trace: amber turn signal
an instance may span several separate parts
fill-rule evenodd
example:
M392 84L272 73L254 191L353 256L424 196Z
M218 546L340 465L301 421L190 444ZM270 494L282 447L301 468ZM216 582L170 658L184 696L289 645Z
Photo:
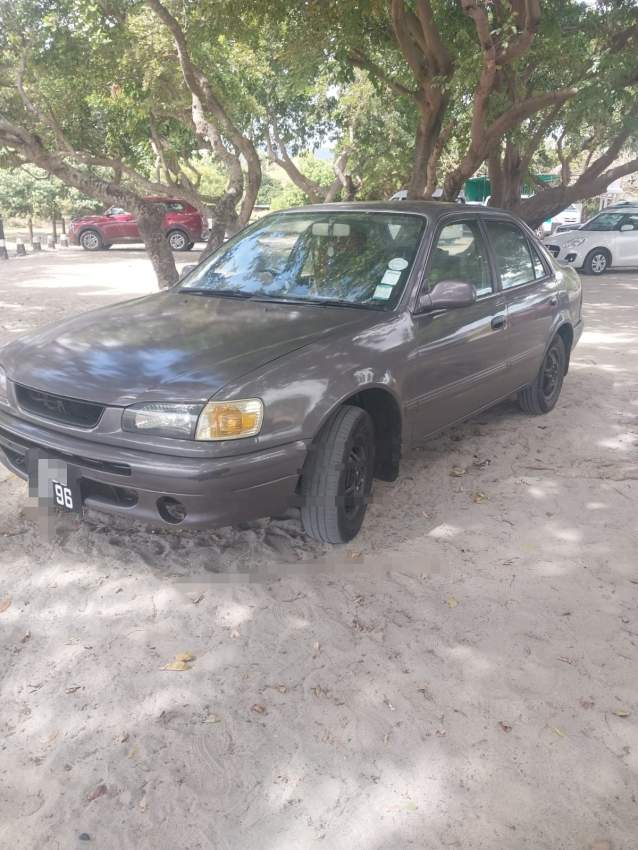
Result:
M244 399L239 400L220 402L209 402L204 408L199 418L196 434L196 441L213 441L251 437L259 434L263 421L263 402L259 399Z

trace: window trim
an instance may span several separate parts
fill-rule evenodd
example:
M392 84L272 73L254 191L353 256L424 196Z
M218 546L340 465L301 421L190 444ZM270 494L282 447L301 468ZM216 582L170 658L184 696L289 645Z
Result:
M434 250L441 232L444 228L450 225L467 221L475 223L478 229L484 244L486 259L493 287L492 292L477 296L476 303L483 302L500 294L500 282L494 262L492 252L483 227L483 216L468 211L455 213L442 217L438 220L428 247L421 272L415 288L416 293L411 310L413 314L418 316L422 315L417 309L421 295L427 293L427 277L433 255Z

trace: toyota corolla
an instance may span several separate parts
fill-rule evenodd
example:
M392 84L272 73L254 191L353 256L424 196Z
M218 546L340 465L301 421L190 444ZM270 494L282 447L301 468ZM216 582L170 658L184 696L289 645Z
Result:
M202 527L279 514L297 505L306 532L324 542L338 543L352 539L362 525L374 477L390 481L397 477L401 455L433 434L515 393L527 414L549 413L557 402L573 348L582 330L580 281L575 270L558 265L525 225L502 211L430 202L323 205L270 214L239 234L191 271L172 289L80 315L17 339L0 351L0 459L50 507L81 512L85 506L171 527Z

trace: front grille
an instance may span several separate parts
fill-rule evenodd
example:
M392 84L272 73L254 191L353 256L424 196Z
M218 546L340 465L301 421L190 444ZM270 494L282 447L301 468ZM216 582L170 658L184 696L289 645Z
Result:
M22 439L18 439L8 432L0 429L0 445L15 467L26 470L26 454L31 449L39 450L42 455L50 459L57 459L74 466L92 469L116 475L131 476L132 472L130 465L126 463L108 461L52 450Z
M17 400L22 409L35 415L51 420L88 429L95 427L98 423L104 411L104 407L97 404L68 398L35 390L16 383L15 388Z
M560 247L556 245L546 245L547 250L555 257L559 257L558 256L560 252Z

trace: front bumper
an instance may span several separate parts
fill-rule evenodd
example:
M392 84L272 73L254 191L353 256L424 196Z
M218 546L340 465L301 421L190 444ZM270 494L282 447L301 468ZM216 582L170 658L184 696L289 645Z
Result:
M79 495L79 507L88 507L147 523L183 528L197 528L229 525L250 519L281 514L288 508L297 504L296 489L306 454L306 444L300 441L244 455L224 458L188 458L112 447L61 434L0 411L0 462L25 481L38 459L52 460L65 465ZM163 499L178 501L186 514L178 524L162 510Z
M544 243L545 247L554 257L558 262L576 268L581 268L584 264L587 251L584 246L570 247L555 244L550 239Z

